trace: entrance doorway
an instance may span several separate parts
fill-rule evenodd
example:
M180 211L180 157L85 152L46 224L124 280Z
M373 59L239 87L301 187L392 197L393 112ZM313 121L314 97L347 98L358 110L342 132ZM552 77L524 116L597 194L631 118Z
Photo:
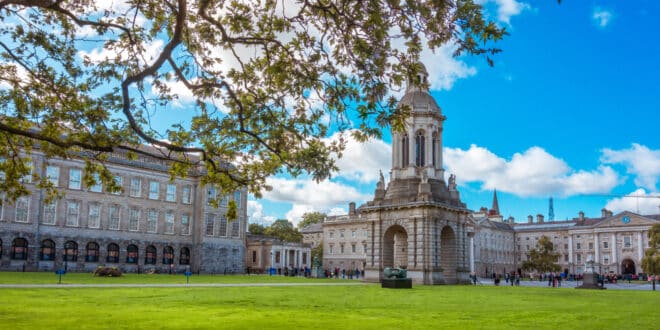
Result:
M623 275L630 274L634 274L636 273L635 268L635 264L633 260L629 259L624 259L621 264L621 272Z
M444 279L446 284L453 284L457 283L457 247L455 234L453 229L449 226L445 226L441 232L441 265Z
M398 225L394 225L387 229L383 238L383 247L382 264L383 268L388 267L407 267L408 263L408 254L407 233L403 227Z

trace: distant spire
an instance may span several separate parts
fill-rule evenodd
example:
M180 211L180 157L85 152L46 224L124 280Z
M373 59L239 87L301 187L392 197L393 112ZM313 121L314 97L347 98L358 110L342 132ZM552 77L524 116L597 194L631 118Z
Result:
M491 215L499 215L500 213L498 200L497 196L496 189L494 191L492 205L490 212Z
M554 219L554 214L553 199L551 196L549 199L549 208L548 219L549 221L553 221Z

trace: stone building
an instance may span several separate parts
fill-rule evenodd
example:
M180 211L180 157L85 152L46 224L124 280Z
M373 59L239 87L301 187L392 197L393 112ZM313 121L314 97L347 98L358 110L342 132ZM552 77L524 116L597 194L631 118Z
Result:
M304 243L286 242L274 237L254 235L247 235L246 259L245 263L251 273L260 273L267 272L268 269L273 268L281 275L286 271L297 269L299 274L301 269L307 268L311 268L311 248L309 244Z
M46 159L37 149L30 155L33 172L49 179L65 196L50 203L44 202L44 192L27 177L25 184L32 194L19 198L14 204L4 200L0 209L0 269L9 270L20 269L46 271L63 268L73 271L90 271L101 265L115 266L130 272L144 271L154 269L160 271L182 271L189 268L195 272L211 273L242 272L244 268L246 219L246 190L227 193L217 209L208 202L220 193L215 187L201 185L199 171L185 177L169 181L168 164L162 160L141 156L136 160L129 159L124 153L114 153L109 157L107 165L114 174L116 182L123 187L123 192L107 193L102 185L86 186L83 182L84 160L79 158L61 159ZM238 219L230 223L225 216L229 199L234 199L238 206Z
M363 262L366 281L380 281L385 267L406 267L408 276L417 284L447 284L467 282L470 269L468 236L471 231L468 216L469 212L460 200L453 175L445 182L442 152L442 131L445 118L436 102L429 93L427 86L427 73L425 69L419 75L410 80L405 94L399 104L411 108L404 132L392 131L392 158L391 179L387 187L382 173L376 189L374 199L356 209L352 205L347 216L329 217L324 223L324 267L332 265L341 268L342 263L348 269Z
M632 212L626 211L614 215L610 211L603 209L599 218L587 218L582 211L577 218L564 221L544 221L543 215L538 215L535 223L532 216L528 216L528 223L521 223L514 226L516 237L516 263L520 264L527 259L529 250L534 248L539 238L543 236L550 238L556 251L560 253L559 263L564 273L575 274L583 274L586 260L593 260L595 269L598 273L631 274L637 274L646 272L640 266L645 250L650 246L647 234L651 226L660 222L660 215L640 215Z
M307 226L301 229L301 233L303 237L302 240L305 243L309 244L311 248L314 248L322 244L323 244L323 223L315 223Z

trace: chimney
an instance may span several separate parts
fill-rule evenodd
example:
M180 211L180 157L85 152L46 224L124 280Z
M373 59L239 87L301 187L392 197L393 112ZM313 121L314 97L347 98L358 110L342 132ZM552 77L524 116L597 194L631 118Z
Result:
M579 215L578 219L581 221L584 221L585 217L584 218L584 213L585 212L581 211L577 214Z
M601 209L601 217L604 218L608 217L608 212L610 212L606 209L605 208Z
M529 224L533 223L533 217L532 215L528 215L528 222Z
M508 223L510 224L514 224L515 220L514 221L514 217L510 216L507 220Z
M608 217L612 217L613 216L613 212L609 210L607 210L607 215Z
M544 221L544 216L541 214L537 214L537 222L539 223L543 223Z
M349 215L354 215L355 213L355 206L356 206L355 202L350 202L349 205Z

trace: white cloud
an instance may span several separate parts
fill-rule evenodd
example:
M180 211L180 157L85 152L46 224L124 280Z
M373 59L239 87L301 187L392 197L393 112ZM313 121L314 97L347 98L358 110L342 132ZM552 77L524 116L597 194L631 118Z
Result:
M553 156L540 147L532 147L522 153L517 153L509 160L500 157L485 148L473 145L467 150L445 148L444 155L447 172L456 174L458 183L481 182L481 189L495 189L499 191L511 193L522 197L555 195L566 196L580 194L608 192L619 183L619 177L614 170L606 166L601 166L595 171L574 171L562 160Z
M518 15L523 11L531 8L532 7L528 4L514 0L495 0L498 6L498 20L505 23L510 24L510 17Z
M252 200L248 200L247 204L247 208L248 222L250 223L254 223L262 225L269 225L277 219L273 216L269 216L265 215L264 216L263 205L257 201Z
M286 218L296 224L299 222L304 213L316 211L326 213L331 212L338 212L338 209L353 201L359 204L367 200L372 199L370 195L362 194L353 187L333 182L327 180L318 183L312 180L275 178L271 178L266 181L268 185L275 187L272 191L263 192L263 198L272 201L292 203L292 209L286 214Z
M111 62L120 57L120 55L113 49L104 48L95 48L90 51L82 50L78 52L78 56L81 58L90 60L93 64L98 64L106 62ZM142 64L143 60L150 62L156 59L161 52L164 44L163 40L157 39L151 43L144 46L145 50L143 53L144 57L139 59ZM126 59L126 57L131 55L127 53L121 53L122 59Z
M634 181L636 185L651 190L655 190L660 176L660 150L652 150L645 146L635 143L633 143L631 148L621 150L603 149L602 152L601 162L608 164L624 164L628 173L636 176Z
M475 67L468 66L466 63L454 57L453 54L457 47L452 43L441 46L433 52L427 48L421 52L420 59L425 65L429 74L428 78L430 85L430 89L435 90L450 90L457 80L467 78L476 75L477 71Z
M609 200L605 206L606 209L610 210L614 213L618 213L624 211L629 211L641 214L659 214L659 198L650 197L641 197L637 198L629 196L659 196L660 192L651 192L647 193L644 189L638 189L627 195L629 197L622 197Z
M603 9L596 7L593 12L592 15L592 20L594 20L597 25L603 28L609 25L609 24L613 18L613 14L611 11Z
M373 139L367 141L363 143L355 140L350 136L350 132L344 133L344 138L347 139L346 148L342 154L342 157L336 160L339 171L337 175L344 178L362 183L374 182L378 180L379 174L379 169L386 173L391 167L391 146L381 140ZM327 140L331 141L337 141L340 137L341 133L336 133Z

